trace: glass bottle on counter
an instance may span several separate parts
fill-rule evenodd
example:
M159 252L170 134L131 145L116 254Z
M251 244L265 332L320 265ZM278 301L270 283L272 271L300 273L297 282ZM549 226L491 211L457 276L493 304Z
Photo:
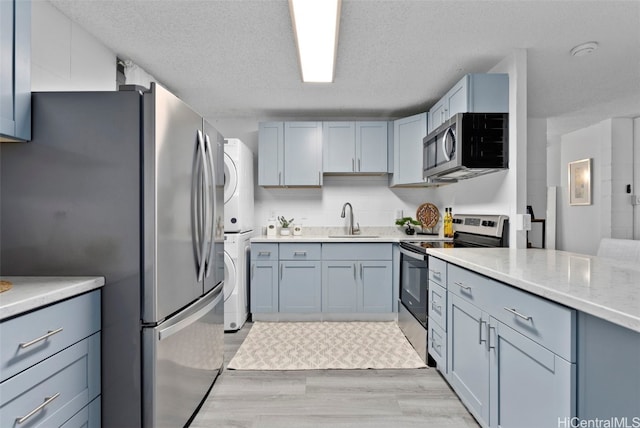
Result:
M452 207L447 207L449 208L445 208L444 227L444 237L447 238L453 238L454 234L453 229L453 224Z

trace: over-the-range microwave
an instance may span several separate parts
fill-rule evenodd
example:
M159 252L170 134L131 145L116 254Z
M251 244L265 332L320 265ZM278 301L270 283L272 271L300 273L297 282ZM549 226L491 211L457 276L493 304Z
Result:
M453 182L497 171L508 168L508 148L509 144L508 119L508 113L458 113L428 135L423 140L423 175L427 182L438 183Z

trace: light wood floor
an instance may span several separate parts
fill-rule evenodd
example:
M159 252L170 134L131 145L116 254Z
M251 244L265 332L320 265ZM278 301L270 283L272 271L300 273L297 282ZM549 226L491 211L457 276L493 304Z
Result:
M400 428L479 427L476 422L434 368L402 370L324 370L302 371L238 371L225 369L214 385L208 397L192 423L191 428L237 427L248 428L306 428L326 426L334 428L361 427ZM250 322L238 332L225 334L225 368L241 344L251 327Z

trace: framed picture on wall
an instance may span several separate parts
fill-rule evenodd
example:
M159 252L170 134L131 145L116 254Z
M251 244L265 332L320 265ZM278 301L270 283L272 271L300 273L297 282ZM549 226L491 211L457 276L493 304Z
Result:
M568 164L569 184L569 205L591 205L591 158L571 162Z

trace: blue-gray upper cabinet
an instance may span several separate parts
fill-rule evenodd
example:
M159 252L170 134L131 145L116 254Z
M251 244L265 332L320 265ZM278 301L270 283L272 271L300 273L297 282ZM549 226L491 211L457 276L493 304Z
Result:
M1 45L0 54L0 142L11 141L25 141L31 139L31 96L30 92L31 76L31 0L10 0L8 1L0 1L0 41Z
M262 186L322 186L322 122L264 122L259 124L258 184Z
M387 147L388 139L387 130L388 126L386 121L369 121L365 122L323 122L323 173L387 173Z
M424 183L423 172L423 159L422 155L423 149L423 139L427 133L427 112L396 120L393 123L394 128L393 137L393 175L390 183L392 186Z
M258 184L261 186L280 186L284 185L283 179L284 161L284 122L260 122L259 127L258 168Z
M477 73L466 75L458 82L429 110L428 133L433 131L455 114L463 112L494 112L501 113L509 111L508 80L508 74L498 73Z

